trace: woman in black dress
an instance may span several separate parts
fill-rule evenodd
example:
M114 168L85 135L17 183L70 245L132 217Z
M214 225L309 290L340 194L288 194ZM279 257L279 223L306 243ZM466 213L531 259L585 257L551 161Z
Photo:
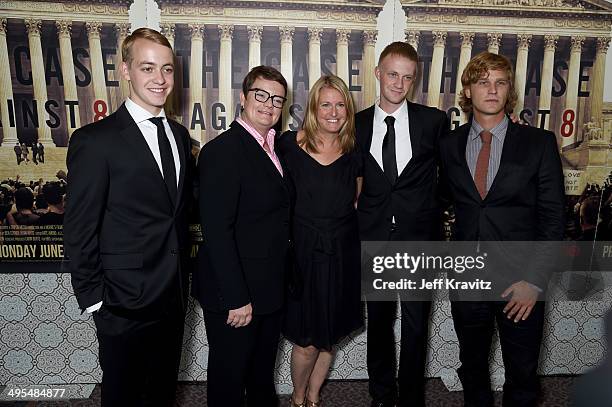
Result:
M293 237L295 250L295 260L300 281L299 290L293 290L288 299L283 329L283 335L294 344L291 357L291 372L293 384L292 407L315 407L320 405L319 393L333 359L333 346L343 337L363 326L360 292L360 246L355 205L361 182L361 159L356 150L354 128L354 107L348 88L342 80L335 76L322 76L310 89L308 104L302 130L283 134L279 146L281 154L284 159L294 195Z

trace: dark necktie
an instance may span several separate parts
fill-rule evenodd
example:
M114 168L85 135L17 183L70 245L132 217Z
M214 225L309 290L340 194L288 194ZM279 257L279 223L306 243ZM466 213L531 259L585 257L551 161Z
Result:
M158 142L161 158L163 173L163 177L165 181L167 189L173 204L175 203L177 192L176 169L170 143L166 134L162 117L153 117L149 119L157 128L157 134Z
M396 180L398 176L396 156L395 137L394 123L395 119L393 116L387 116L384 120L387 126L387 131L384 137L382 145L382 153L383 169L391 184L395 184Z
M484 199L487 193L487 179L491 147L492 135L489 131L483 130L480 134L482 145L477 158L476 167L474 175L474 180L478 191L482 199Z

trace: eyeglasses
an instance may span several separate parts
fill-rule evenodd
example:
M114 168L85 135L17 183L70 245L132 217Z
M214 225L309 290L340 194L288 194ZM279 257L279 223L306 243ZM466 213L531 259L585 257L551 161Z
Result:
M262 103L266 103L270 98L272 101L272 105L277 108L282 109L284 104L288 100L284 97L276 95L270 95L270 93L262 89L257 88L253 88L248 91L253 91L256 100Z

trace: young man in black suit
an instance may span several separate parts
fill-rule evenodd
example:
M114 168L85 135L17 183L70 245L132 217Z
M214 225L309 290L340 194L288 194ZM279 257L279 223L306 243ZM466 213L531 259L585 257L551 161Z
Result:
M375 72L380 84L380 99L378 103L358 113L355 120L358 144L364 155L364 181L358 204L360 235L362 241L417 241L438 240L441 236L441 213L437 197L438 139L449 128L445 113L437 109L409 102L405 99L416 81L418 57L413 47L404 42L394 42L386 47L381 54ZM397 305L396 301L390 302L368 301L367 359L370 391L373 406L381 407L394 406L398 399L398 393L395 378L395 342L393 328ZM430 301L401 301L401 348L398 379L399 389L399 406L424 406L424 377Z
M64 227L64 243L74 291L81 309L93 313L99 344L99 357L102 370L102 405L109 406L172 405L180 360L188 281L187 259L189 246L186 210L191 193L190 178L190 140L185 127L165 117L163 106L174 85L174 57L172 49L166 38L156 31L142 27L126 38L122 46L121 74L129 81L130 96L118 110L106 118L77 130L71 138L67 157L68 185Z
M455 239L469 241L562 241L564 226L564 186L562 168L555 136L552 132L512 123L507 115L512 111L517 97L513 85L514 80L512 66L506 57L485 52L476 56L468 63L461 77L463 87L460 104L464 112L472 114L469 122L443 137L440 143L442 166L441 173L455 211ZM518 275L513 274L498 301L452 301L451 306L454 323L459 341L461 366L458 371L464 390L465 404L471 406L493 406L489 377L489 352L495 320L498 326L506 374L504 388L504 406L533 406L537 404L539 385L536 377L544 317L544 303L537 300L547 284L546 266L529 268Z

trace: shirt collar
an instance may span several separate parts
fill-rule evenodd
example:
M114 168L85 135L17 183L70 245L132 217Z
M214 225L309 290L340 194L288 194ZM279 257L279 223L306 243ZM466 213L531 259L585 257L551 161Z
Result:
M146 121L150 118L155 117L160 117L166 120L166 116L163 107L157 116L152 114L148 111L133 101L128 97L125 102L125 106L128 111L135 122L139 124Z
M236 118L236 122L242 126L248 133L252 135L262 147L264 143L264 136L266 141L272 150L274 150L274 144L276 131L272 128L268 131L266 135L260 134L254 127L250 125L244 120L240 117Z
M375 116L374 118L375 122L383 122L387 116L393 116L396 120L396 121L408 118L408 113L407 102L408 101L404 100L403 104L391 114L386 113L379 105L379 101L375 105Z
M490 130L493 136L500 141L503 141L508 127L509 121L507 115L504 115L502 120L495 126ZM472 122L471 126L470 137L473 140L480 136L480 133L485 129L477 122L475 118L472 118Z

